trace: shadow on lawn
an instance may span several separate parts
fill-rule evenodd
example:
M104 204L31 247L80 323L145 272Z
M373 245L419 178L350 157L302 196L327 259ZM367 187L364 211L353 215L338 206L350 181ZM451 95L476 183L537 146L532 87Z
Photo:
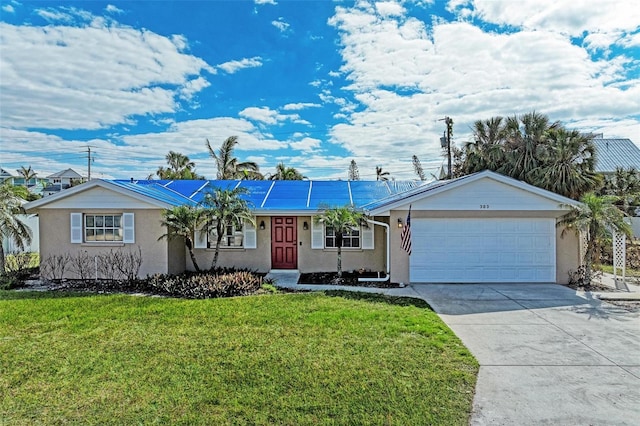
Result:
M418 298L392 296L374 293L368 293L339 290L328 290L323 293L330 297L341 297L346 299L363 301L373 303L384 303L397 306L413 306L419 308L433 310L427 302Z

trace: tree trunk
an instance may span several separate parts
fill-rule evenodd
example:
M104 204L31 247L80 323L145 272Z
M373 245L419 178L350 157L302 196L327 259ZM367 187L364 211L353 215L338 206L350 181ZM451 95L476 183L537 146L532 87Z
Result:
M4 249L2 245L2 241L0 238L0 276L3 276L5 273L5 256Z
M217 263L219 256L220 247L221 243L223 237L221 233L219 232L217 236L214 255L212 262L211 267L212 270L216 268Z
M342 278L342 260L341 245L339 245L337 249L337 272L338 278Z
M197 262L195 255L193 251L193 242L188 237L186 240L186 245L188 249L188 251L196 272L200 272L201 271Z

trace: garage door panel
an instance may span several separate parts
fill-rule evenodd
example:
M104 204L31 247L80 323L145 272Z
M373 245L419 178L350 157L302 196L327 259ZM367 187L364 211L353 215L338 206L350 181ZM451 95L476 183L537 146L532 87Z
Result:
M410 278L413 282L555 282L555 220L551 219L495 218L497 219L416 219L412 222L413 250L410 260Z

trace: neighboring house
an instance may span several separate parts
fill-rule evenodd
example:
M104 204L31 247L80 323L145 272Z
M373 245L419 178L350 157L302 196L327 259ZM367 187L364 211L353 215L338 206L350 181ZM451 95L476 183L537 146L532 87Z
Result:
M640 148L629 139L604 139L600 133L592 139L596 149L596 163L595 172L606 174L611 174L615 172L617 168L629 169L633 167L640 170Z
M575 201L490 171L486 171L456 179L431 183L386 181L181 181L94 180L54 195L26 204L27 212L39 214L40 222L40 247L42 259L54 254L86 251L94 255L114 249L140 248L144 256L140 276L156 273L176 273L194 269L182 241L157 240L167 231L160 226L163 209L182 204L196 205L212 187L242 187L248 190L247 198L255 215L256 227L246 224L241 230L227 229L218 264L266 272L272 269L297 269L303 272L335 271L336 261L335 235L313 219L326 207L352 204L369 214L373 221L346 236L343 251L343 270L390 271L392 282L568 282L568 270L575 270L580 263L578 238L571 232L561 238L561 230L556 228L557 221ZM195 253L201 266L209 267L214 253L211 247L214 235L196 237ZM401 249L401 232L411 206L412 256Z
M47 176L48 184L42 191L43 196L47 196L55 194L74 185L84 182L84 178L78 173L71 168Z
M0 183L4 183L7 182L11 185L16 186L25 186L25 178L17 173L13 174L2 168L0 168ZM38 185L42 186L43 184L47 182L47 179L41 178L36 176L28 180L26 186L31 190L34 186Z
M13 239L5 237L2 242L5 253L32 252L39 253L39 220L38 216L32 215L18 215L17 217L31 230L31 243L27 245L22 249L18 247Z

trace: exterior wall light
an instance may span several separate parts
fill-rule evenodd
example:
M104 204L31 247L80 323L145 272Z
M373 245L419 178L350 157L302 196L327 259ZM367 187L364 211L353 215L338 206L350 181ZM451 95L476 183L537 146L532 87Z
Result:
M307 222L305 220L303 223L303 228L304 230L308 230L309 228L309 226Z
M265 223L263 219L262 221L261 221L259 226L260 230L264 230L265 228Z
M402 228L403 227L403 223L401 218L398 218L397 223L398 221L398 228Z

